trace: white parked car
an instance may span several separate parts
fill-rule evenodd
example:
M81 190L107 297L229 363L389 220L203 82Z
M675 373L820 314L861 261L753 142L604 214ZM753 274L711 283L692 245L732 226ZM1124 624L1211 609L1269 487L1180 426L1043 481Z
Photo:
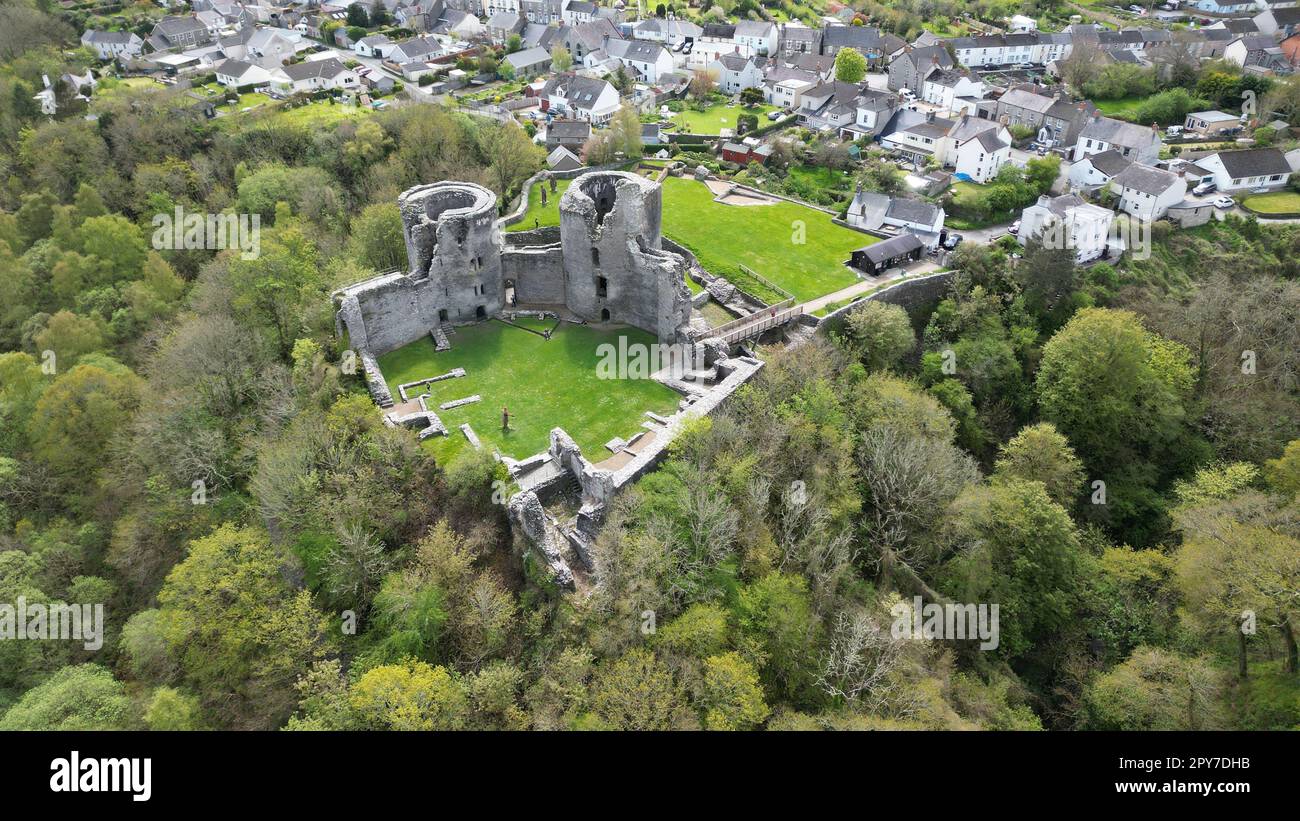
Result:
M1235 204L1234 200L1228 196L1220 196L1213 201L1213 205L1217 208L1222 209L1227 209L1232 208Z

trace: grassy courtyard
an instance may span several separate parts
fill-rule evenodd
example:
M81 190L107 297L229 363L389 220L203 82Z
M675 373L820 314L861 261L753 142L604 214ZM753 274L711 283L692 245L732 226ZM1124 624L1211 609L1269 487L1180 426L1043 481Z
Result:
M558 226L560 222L559 209L559 202L572 180L559 179L554 194L549 189L549 184L534 184L530 190L528 210L521 221L504 229L510 232L532 230L539 227ZM544 207L541 203L542 189L545 185L548 200Z
M722 103L716 103L701 111L689 109L672 114L671 120L676 123L680 132L693 134L712 135L719 135L722 129L729 129L734 133L737 126L737 117L743 113L752 113L758 115L760 127L767 124L766 114L777 107L761 104L752 108Z
M551 428L563 427L593 462L609 456L603 445L616 436L627 439L639 431L647 410L666 415L676 410L679 395L650 379L603 380L597 377L598 345L608 342L617 346L620 335L628 338L628 344L656 342L652 335L632 328L608 330L562 323L550 339L494 320L457 329L451 336L452 349L439 353L426 337L380 357L379 364L396 401L400 401L397 385L465 368L466 376L424 386L430 395L428 403L449 429L448 437L432 437L424 444L444 463L470 447L458 425L468 422L486 447L521 460L548 447ZM438 404L478 394L483 401L445 411L437 409ZM556 322L521 319L515 323L539 330L553 328ZM502 405L511 409L511 431L501 431Z
M843 264L854 250L875 242L876 238L832 223L830 214L785 201L769 205L740 206L717 203L707 186L692 179L669 177L664 182L663 233L691 250L709 272L726 276L735 274L742 263L804 301L833 292L859 281L855 274ZM803 227L803 244L795 244L799 222Z

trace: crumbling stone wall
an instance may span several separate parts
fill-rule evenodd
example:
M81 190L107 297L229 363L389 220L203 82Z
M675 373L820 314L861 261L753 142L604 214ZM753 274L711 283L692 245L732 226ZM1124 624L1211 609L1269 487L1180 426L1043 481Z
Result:
M609 171L584 174L571 184L560 201L562 245L566 275L566 305L577 315L592 322L611 321L632 325L655 333L662 342L676 342L690 318L690 294L684 283L685 261L678 255L662 250L661 225L661 190L659 184L630 173Z
M566 280L562 247L558 243L549 246L514 248L507 248L502 255L503 276L514 284L517 302L523 304L565 305L566 299Z

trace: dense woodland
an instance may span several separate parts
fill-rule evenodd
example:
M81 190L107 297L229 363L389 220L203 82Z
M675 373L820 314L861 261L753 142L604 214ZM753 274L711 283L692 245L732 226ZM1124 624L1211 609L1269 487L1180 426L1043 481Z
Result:
M483 182L508 201L543 158L520 129L420 105L321 130L254 113L234 123L205 120L182 94L124 92L50 121L29 105L33 84L77 65L73 31L32 3L0 6L0 602L106 602L108 636L98 653L66 641L0 641L0 729L814 729L818 728L1053 729L1300 728L1300 500L1300 229L1235 219L1179 233L1159 223L1150 260L1076 269L1070 252L963 245L950 293L916 325L902 310L873 303L793 353L770 348L762 376L680 438L666 464L618 499L598 546L600 588L588 599L564 594L514 545L492 483L502 475L489 455L439 465L406 430L385 428L358 378L342 372L329 291L403 259L396 194L412 184L450 178ZM176 208L261 214L261 256L150 250L150 216ZM918 595L930 601L1000 602L1000 647L893 638L890 606Z

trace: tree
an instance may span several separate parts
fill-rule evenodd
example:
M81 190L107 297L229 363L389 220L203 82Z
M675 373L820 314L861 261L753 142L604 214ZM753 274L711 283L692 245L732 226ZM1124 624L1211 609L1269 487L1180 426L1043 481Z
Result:
M1270 486L1276 491L1284 496L1293 498L1300 494L1300 439L1290 442L1285 448L1282 455L1277 459L1269 460L1264 466L1264 475Z
M765 100L764 94L761 88L755 87L747 87L740 92L740 102L746 107L755 107L762 104Z
M156 731L171 731L200 730L203 726L198 698L170 687L159 687L155 691L144 714L144 720L149 729Z
M593 685L593 706L595 714L605 727L612 729L642 731L690 729L695 723L688 707L685 690L668 667L658 660L652 652L635 647L617 659L599 666Z
M691 97L697 101L703 101L709 98L717 88L717 80L716 73L705 69L698 69L693 72L688 91Z
M1157 648L1139 646L1127 661L1097 678L1087 690L1086 700L1092 724L1096 729L1153 731L1166 730L1206 730L1223 729L1229 726L1223 702L1226 686L1223 676L1208 660L1183 656Z
M896 367L902 359L916 347L916 337L906 311L897 306L875 301L870 301L850 313L845 322L845 335L851 346L869 371L883 370Z
M368 205L353 219L349 243L351 256L362 264L377 271L386 271L401 267L407 260L401 215L395 203L380 202Z
M1083 466L1066 439L1051 423L1039 423L1024 428L1013 438L1001 447L995 467L997 477L1042 482L1049 496L1057 503L1068 510L1073 505L1082 487L1084 476Z
M363 29L367 28L370 24L370 17L365 7L358 3L353 2L347 8L346 24L351 27L359 27Z
M220 718L232 728L274 727L287 717L293 706L292 684L312 663L322 657L329 644L329 626L324 616L314 609L308 591L291 589L282 572L284 558L260 531L226 524L208 537L191 542L188 556L171 571L158 595L158 625L165 637L167 653L177 665L182 678L207 700L221 703ZM128 647L128 654L137 657L136 649Z
M56 378L37 402L29 427L34 455L61 481L70 493L87 493L91 489L89 479L97 474L116 435L129 421L139 402L143 382L126 367L104 357L91 357Z
M350 705L367 728L403 731L443 731L464 729L469 721L470 703L462 683L442 666L434 667L420 661L409 661L403 664L379 666L368 671L351 687L349 697Z
M1193 450L1187 422L1194 377L1187 348L1149 332L1132 312L1091 308L1080 311L1045 344L1036 383L1041 415L1063 433L1095 477L1107 483L1105 505L1092 505L1115 526L1124 525L1131 543L1142 544L1158 535L1160 505L1151 495L1154 485Z
M131 723L131 702L123 686L107 669L95 664L63 667L46 681L26 692L0 719L0 731L72 731L128 729Z
M862 81L866 74L868 66L865 58L853 48L846 47L840 49L836 56L834 65L835 71L835 77L837 81L856 85Z
M85 355L103 349L105 345L104 334L99 325L92 319L78 315L66 310L62 310L50 317L43 330L36 334L34 341L39 352L54 351L58 368L65 370L69 368Z
M962 602L994 602L999 604L1000 641L996 652L1009 660L1021 658L1039 646L1054 639L1070 621L1075 609L1083 555L1076 529L1065 510L1051 499L1041 483L1009 479L968 489L950 506L948 535L958 554L944 568L942 587L952 599Z
M556 43L552 48L551 52L552 62L552 69L557 72L561 73L569 71L573 64L573 59L571 54L562 44Z
M739 629L738 648L744 656L758 663L765 690L771 697L798 702L811 698L812 673L806 661L818 638L818 622L812 611L807 581L802 577L790 574L771 573L740 591L736 607L736 622Z
M764 698L758 675L751 664L735 652L707 658L704 663L704 694L701 702L705 728L712 730L748 730L760 725L770 713Z

